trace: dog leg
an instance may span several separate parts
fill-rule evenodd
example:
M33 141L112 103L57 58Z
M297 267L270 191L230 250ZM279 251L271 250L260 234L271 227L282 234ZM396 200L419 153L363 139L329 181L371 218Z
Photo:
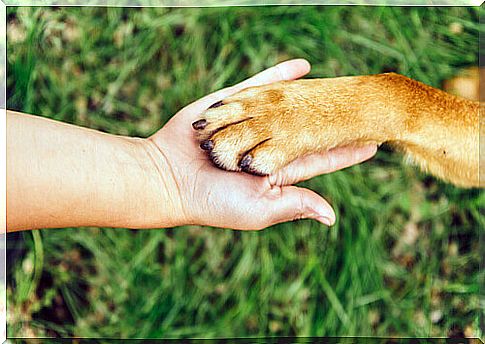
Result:
M202 148L208 150L211 158L217 166L227 170L236 171L243 170L250 173L261 175L270 174L299 157L309 154L327 151L338 146L388 142L405 152L409 158L430 173L459 186L466 187L484 186L479 181L479 103L462 99L398 74L385 74L325 79L307 79L288 81L246 89L216 104L203 113L200 120L194 123Z

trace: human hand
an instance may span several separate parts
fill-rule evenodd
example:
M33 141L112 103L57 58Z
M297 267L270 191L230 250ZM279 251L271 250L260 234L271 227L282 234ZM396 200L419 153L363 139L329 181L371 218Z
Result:
M200 149L191 125L203 111L213 104L245 88L286 80L296 79L308 73L310 69L309 63L301 58L280 63L234 86L213 93L189 105L180 111L161 129L147 140L158 158L156 163L167 190L171 203L173 225L195 224L238 229L261 229L277 223L306 218L310 218L330 226L335 222L335 213L329 204L314 191L292 185L320 174L329 173L353 165L368 159L374 155L377 149L374 144L360 148L343 147L332 150L325 154L315 154L294 161L273 175L260 177L243 173L227 172L219 169L212 164L204 151Z

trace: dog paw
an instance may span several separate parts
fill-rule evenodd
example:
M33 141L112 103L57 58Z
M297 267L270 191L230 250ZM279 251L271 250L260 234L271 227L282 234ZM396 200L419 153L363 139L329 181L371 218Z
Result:
M306 92L299 92L298 88L304 86L308 88L308 83L300 82L281 82L269 85L249 88L212 105L202 114L201 118L192 124L197 133L201 148L207 151L214 164L223 169L233 171L243 171L257 175L265 175L270 174L294 160L300 156L313 152L318 142L316 132L311 127L310 118L315 115L311 109L311 99L305 98Z
M192 126L196 130L201 148L207 151L215 165L225 170L236 171L242 170L256 175L269 175L300 157L315 153L323 153L336 147L349 145L360 146L371 143L378 144L387 141L395 136L394 132L400 132L399 121L388 114L389 80L395 76L383 74L374 76L346 77L326 79L303 79L292 81L284 81L267 85L248 88L210 106Z

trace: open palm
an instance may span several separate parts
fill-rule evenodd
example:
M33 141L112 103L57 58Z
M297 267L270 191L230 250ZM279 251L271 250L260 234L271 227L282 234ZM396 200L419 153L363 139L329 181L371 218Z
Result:
M335 221L335 213L329 204L318 194L308 189L292 185L320 174L329 173L369 159L376 153L376 146L372 145L359 148L344 147L335 149L325 154L313 155L298 159L273 175L260 177L240 172L228 172L215 167L211 162L204 151L200 149L191 125L203 111L212 104L245 88L285 80L296 79L308 73L310 69L309 62L299 59L284 62L268 69L236 85L211 94L187 106L178 113L160 130L150 138L160 151L168 163L171 176L176 184L174 192L178 194L180 213L184 218L182 222L187 223L237 229L261 229L277 223L304 218L314 219L331 226Z

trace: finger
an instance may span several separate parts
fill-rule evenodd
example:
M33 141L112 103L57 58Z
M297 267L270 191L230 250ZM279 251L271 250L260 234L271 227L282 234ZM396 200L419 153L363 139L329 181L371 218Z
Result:
M279 81L296 79L305 75L310 71L310 66L309 62L303 59L293 59L280 63L261 72L245 80L240 83L230 87L222 89L214 93L210 94L187 106L183 111L190 113L193 118L213 104L248 87L263 85Z
M269 209L272 209L270 221L273 224L307 218L310 219L314 219L328 226L334 225L336 216L331 206L319 195L313 191L307 189L294 186L286 186L281 188L277 187L273 188L270 192L279 193L277 197L270 201Z
M341 147L333 149L326 153L313 154L298 159L292 162L274 174L268 177L271 185L291 185L314 177L318 175L330 173L359 163L369 159L375 155L377 150L377 145L367 145L360 147Z
M293 59L278 64L263 71L244 81L240 83L235 86L236 92L245 88L267 84L280 81L288 80L292 80L300 77L305 75L309 72L311 67L308 61L304 59Z

